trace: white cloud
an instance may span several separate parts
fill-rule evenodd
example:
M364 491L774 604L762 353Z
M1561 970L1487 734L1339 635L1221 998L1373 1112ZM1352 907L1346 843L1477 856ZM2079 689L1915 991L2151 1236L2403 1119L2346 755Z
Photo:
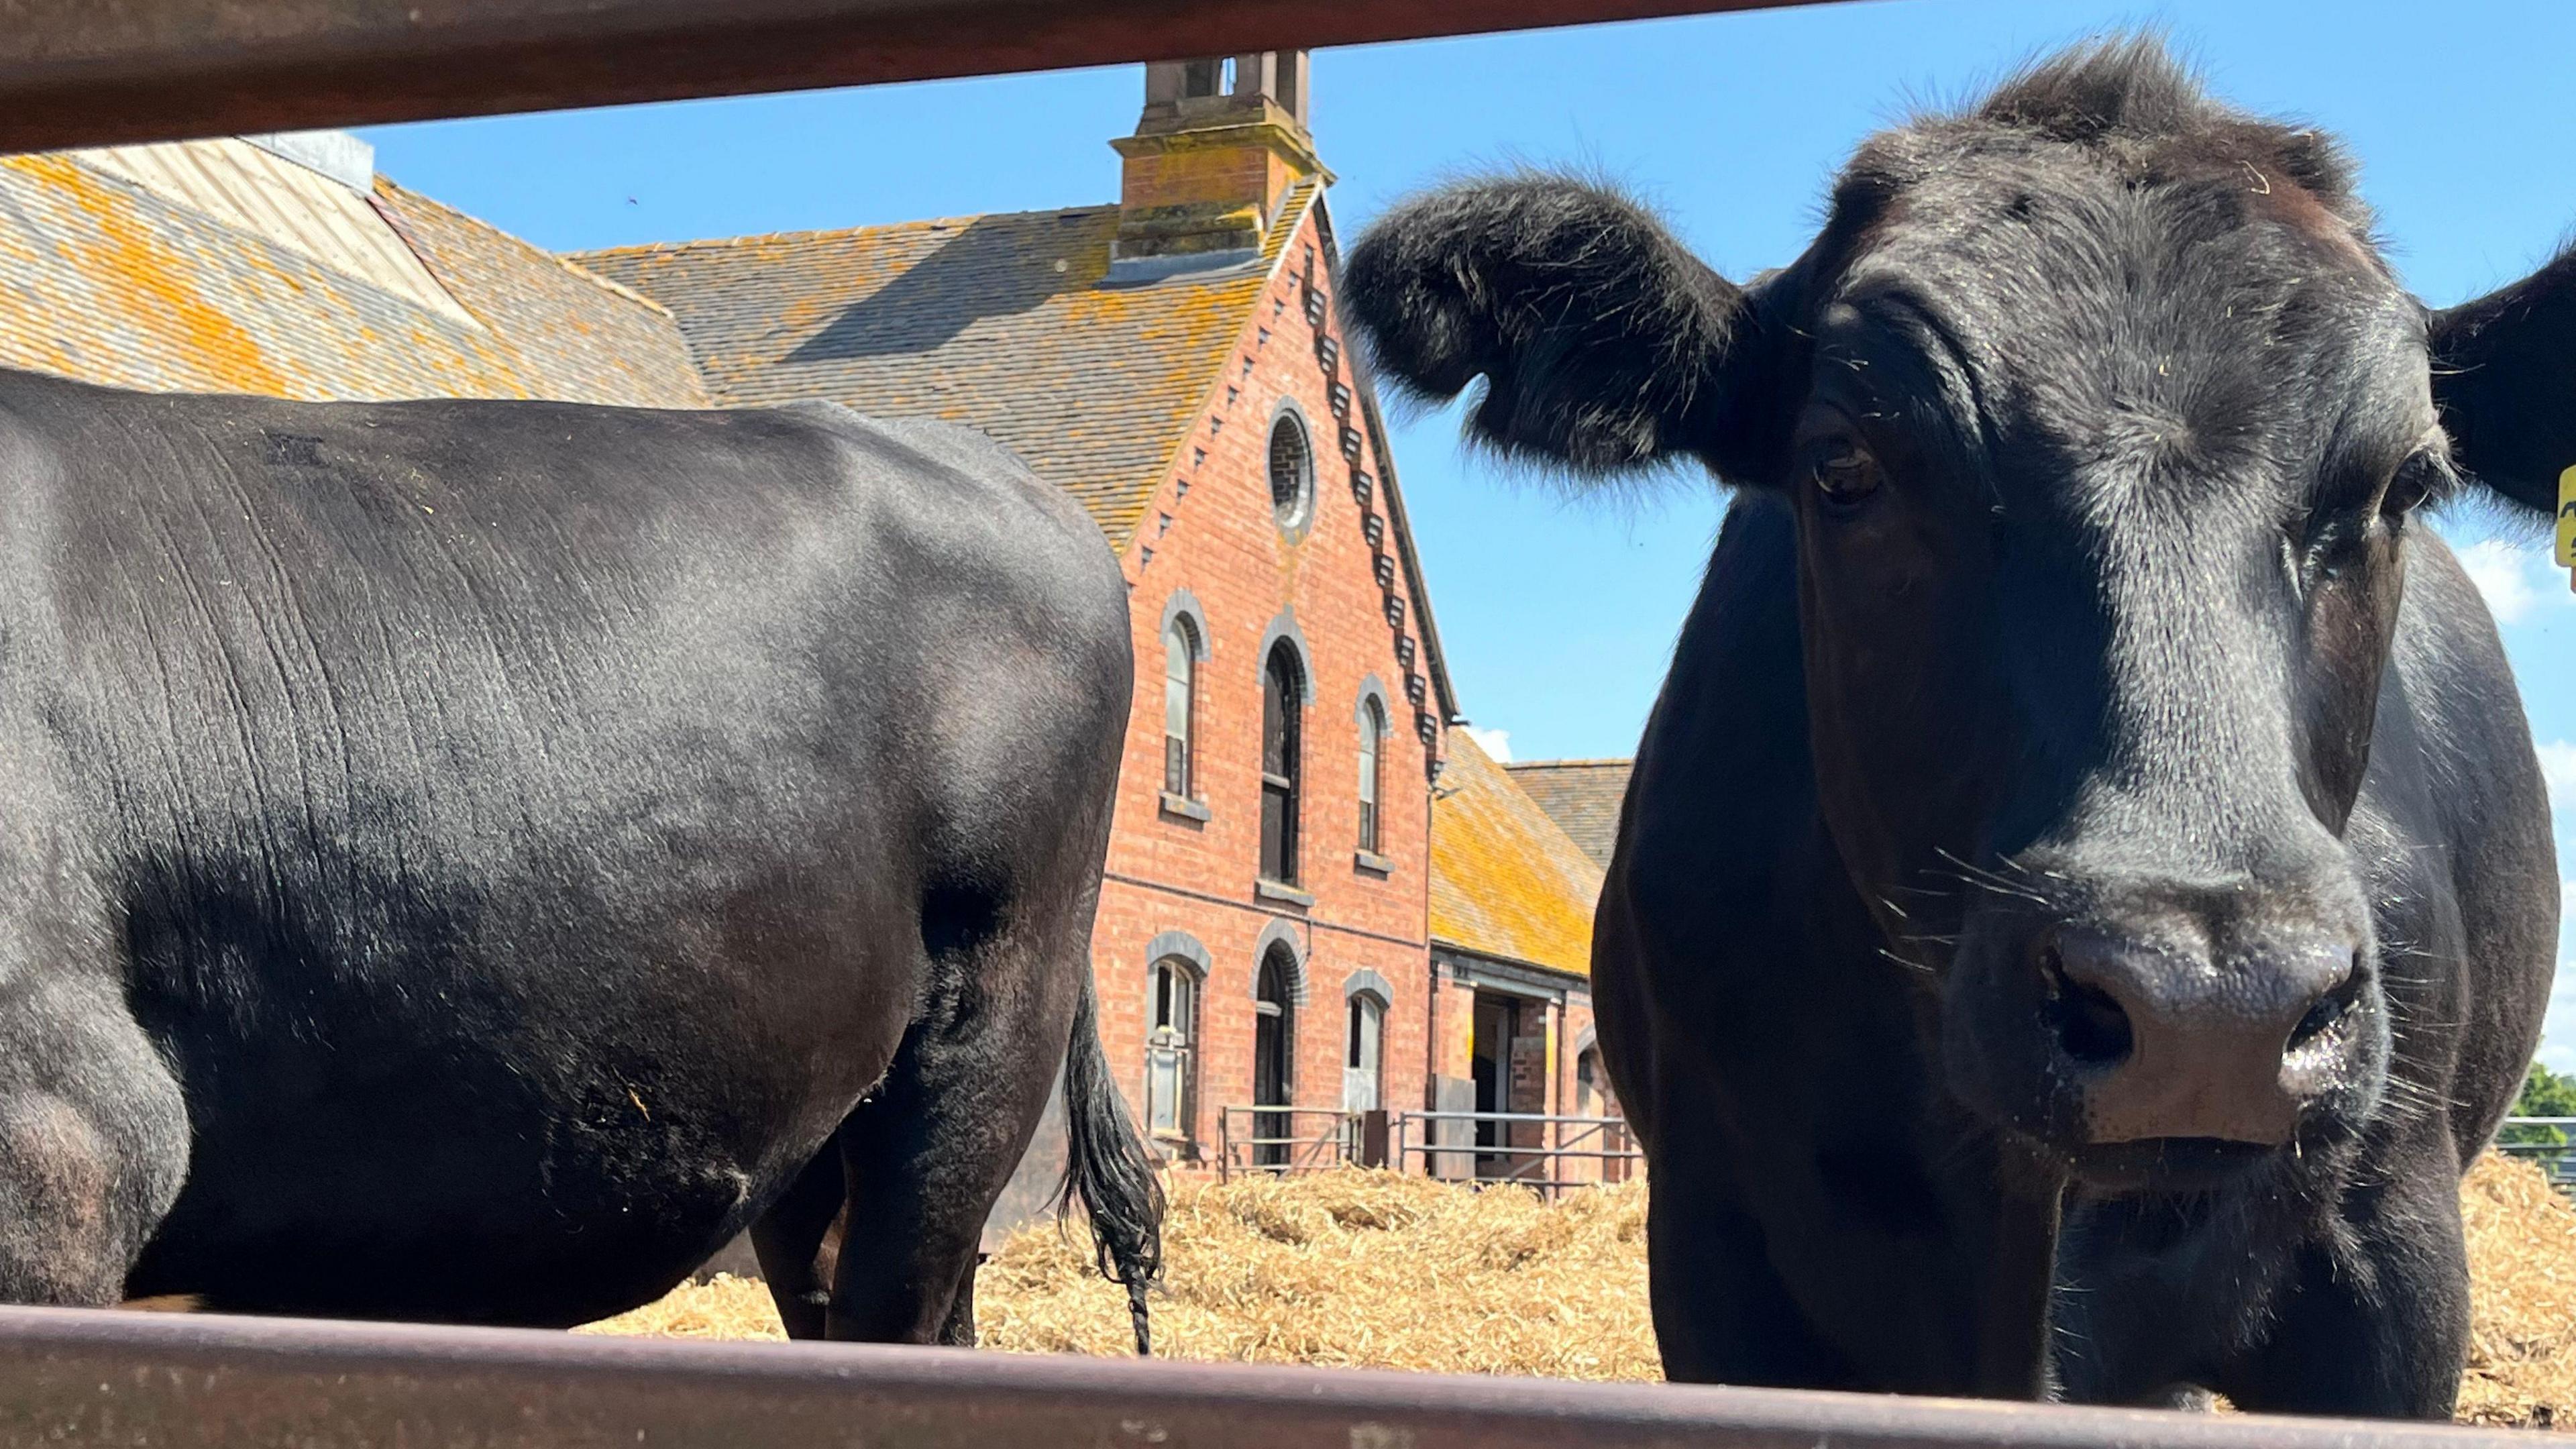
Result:
M1512 761L1509 731L1500 729L1462 726L1462 731L1471 738L1482 751L1497 763L1508 763ZM2570 770L2576 770L2576 745L2563 746L2570 753ZM2576 783L2576 775L2571 775L2571 783Z
M2537 1059L2554 1071L2567 1072L2576 1071L2576 961L2562 959L2554 983Z
M2540 602L2540 594L2531 581L2531 565L2536 561L2537 551L2502 539L2486 539L2466 546L2457 555L2499 624L2516 624L2527 618Z
M2576 743L2561 739L2539 743L2536 748L2554 809L2566 809L2576 805Z

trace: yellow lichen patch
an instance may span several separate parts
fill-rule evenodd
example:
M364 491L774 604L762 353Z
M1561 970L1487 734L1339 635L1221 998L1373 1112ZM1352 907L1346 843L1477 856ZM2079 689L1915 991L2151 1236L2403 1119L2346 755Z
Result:
M608 249L576 255L578 265L653 297L684 323L717 400L736 405L826 396L872 416L948 418L987 433L1082 503L1116 550L1124 551L1155 492L1174 476L1187 476L1208 434L1198 421L1222 395L1234 356L1252 352L1269 309L1261 306L1301 229L1318 224L1320 187L1311 177L1288 189L1263 237L1258 262L1175 276L1110 278L1111 255L1122 217L1116 206L950 218L893 225Z
M155 350L188 360L209 389L291 396L314 396L282 375L247 331L187 283L198 272L137 222L127 198L92 172L59 154L12 157L5 164L32 176L75 206L91 224L84 232L63 234L57 242L120 308L118 319L150 340Z
M0 361L90 381L153 390L248 392L312 399L535 395L652 405L701 406L707 400L675 325L656 306L387 183L363 200L238 141L188 143L189 165L178 169L90 152L0 158Z
M1593 912L1601 889L1602 871L1501 767L1497 765L1461 730L1449 733L1450 753L1433 806L1430 928L1433 939L1480 954L1588 974Z

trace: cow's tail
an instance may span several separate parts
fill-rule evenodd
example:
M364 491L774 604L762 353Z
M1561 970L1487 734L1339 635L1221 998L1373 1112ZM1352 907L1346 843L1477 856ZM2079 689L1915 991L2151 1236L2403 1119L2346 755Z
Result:
M1094 986L1087 965L1066 1061L1067 1165L1059 1196L1059 1212L1067 1212L1078 1196L1088 1219L1100 1271L1126 1288L1138 1354L1151 1354L1146 1294L1162 1270L1161 1226L1165 1203L1161 1182L1110 1071L1098 1034Z

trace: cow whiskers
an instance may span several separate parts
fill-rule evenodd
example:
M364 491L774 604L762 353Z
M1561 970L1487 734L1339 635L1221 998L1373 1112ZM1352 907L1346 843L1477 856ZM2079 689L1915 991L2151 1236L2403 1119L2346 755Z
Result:
M1908 958L1892 950L1883 947L1878 949L1878 954L1890 961L1911 971L1930 977L1938 976L1936 970L1928 965Z
M1952 874L1963 882L1995 893L2028 901L2043 906L2053 906L2055 902L2024 884L1991 870L1971 864L1945 848L1935 847L1935 853L1958 869ZM2027 873L2026 869L2006 858L2003 862Z

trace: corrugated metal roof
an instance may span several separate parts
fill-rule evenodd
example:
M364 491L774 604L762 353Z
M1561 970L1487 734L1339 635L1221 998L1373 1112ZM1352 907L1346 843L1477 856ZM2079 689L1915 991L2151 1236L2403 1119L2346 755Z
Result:
M1273 221L1260 254L1245 264L1131 284L1110 279L1110 249L1120 218L1116 206L976 216L886 226L657 245L575 254L578 262L665 304L687 334L713 394L727 405L827 398L873 416L935 418L971 426L1009 447L1039 474L1078 497L1122 551L1291 237L1321 190L1312 180L1298 184Z
M1462 729L1447 734L1450 753L1435 794L1432 815L1432 864L1429 884L1431 936L1436 943L1470 954L1589 975L1593 915L1602 886L1602 870L1501 767L1495 764Z

